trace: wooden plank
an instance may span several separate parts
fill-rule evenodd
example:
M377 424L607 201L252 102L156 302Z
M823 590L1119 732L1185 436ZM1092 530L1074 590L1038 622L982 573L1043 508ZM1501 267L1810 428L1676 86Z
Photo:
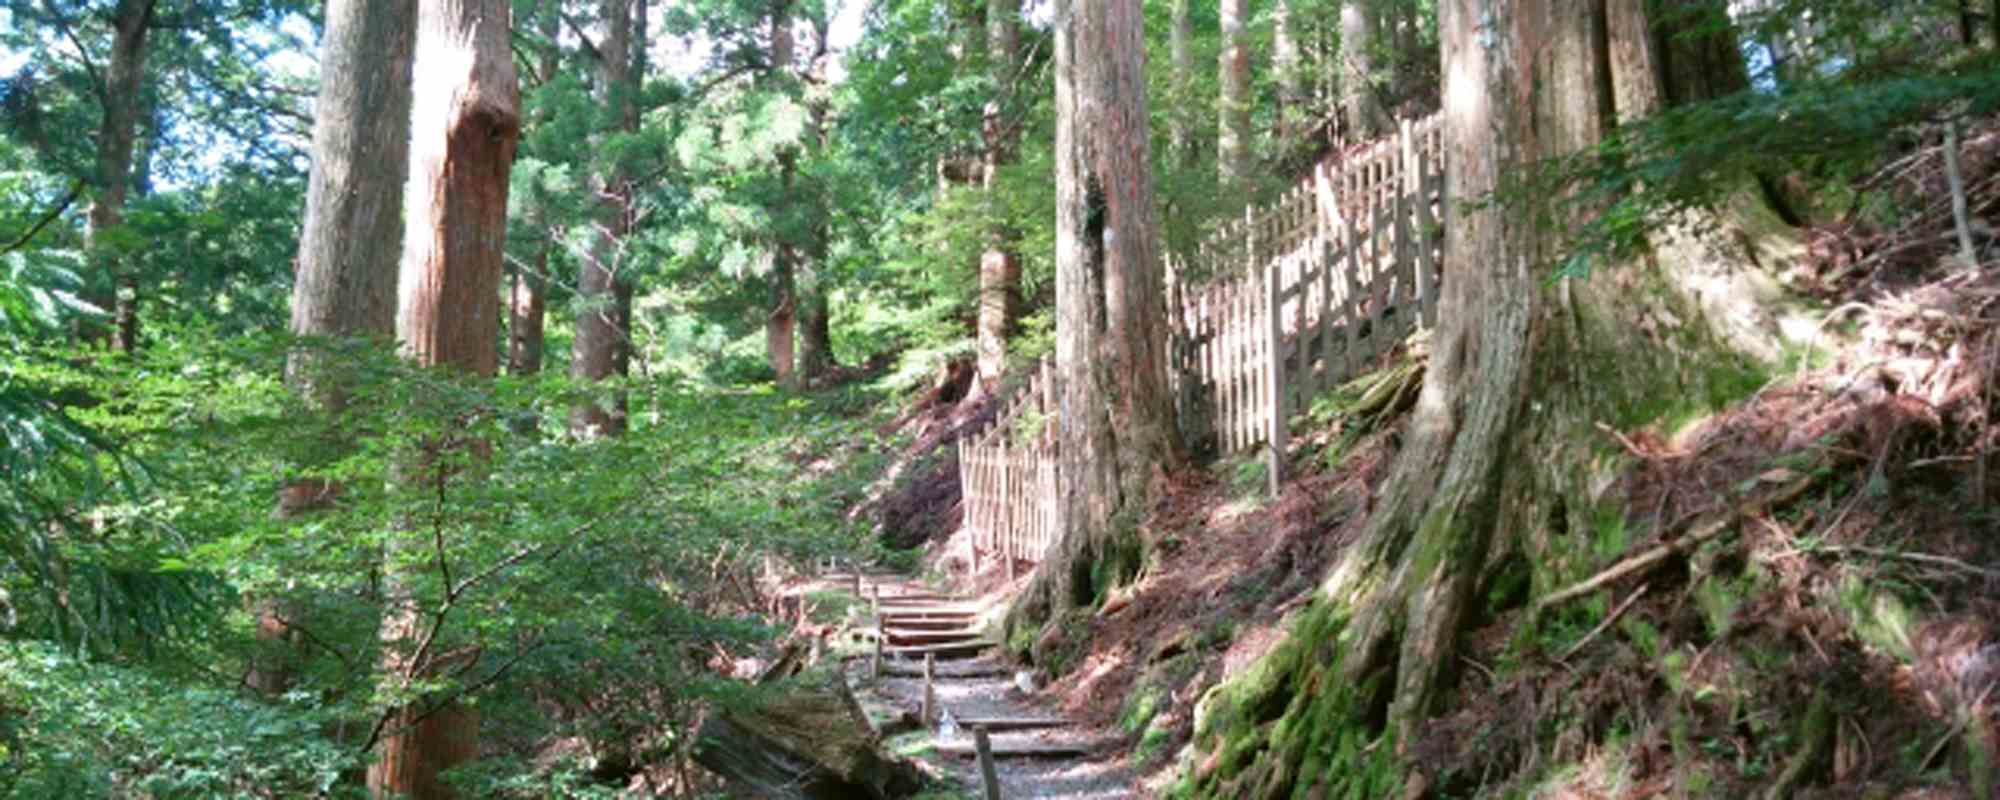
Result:
M949 679L972 679L1003 678L1011 675L1011 670L1004 665L973 660L948 660L934 663L935 677ZM889 677L904 678L921 678L923 674L922 662L884 660L882 674Z
M958 721L963 728L974 728L983 727L994 733L1014 731L1040 730L1064 727L1073 723L1065 718L1051 716L1018 716L1014 717L969 717Z
M1360 261L1355 222L1350 216L1346 222L1346 259L1348 266L1345 276L1346 291L1343 305L1344 311L1342 322L1345 332L1345 348L1343 352L1343 379L1357 374L1361 366L1358 337L1358 331L1363 302L1361 285L1359 281Z
M998 647L998 642L985 639L976 639L956 642L916 645L889 646L884 649L885 655L900 658L912 658L928 655L940 658L967 657L976 655L986 650Z
M1270 497L1277 498L1281 491L1285 455L1287 451L1287 408L1283 357L1278 346L1283 336L1282 305L1279 297L1280 269L1274 266L1269 270L1267 282L1265 357L1265 377L1266 395L1264 400L1268 409L1267 428L1264 433L1268 451L1267 480Z
M1337 306L1335 301L1333 276L1337 257L1334 248L1333 228L1329 222L1322 226L1320 252L1321 266L1320 275L1321 295L1319 311L1321 318L1320 328L1322 372L1318 386L1319 391L1330 389L1338 383L1334 354L1335 327L1338 323Z
M997 742L993 744L992 758L1066 758L1086 755L1091 752L1090 744L1082 742ZM954 741L937 744L936 752L940 755L962 758L976 758L975 743L970 741Z
M961 627L937 630L931 630L885 625L882 632L891 645L949 644L966 642L980 639L984 629L976 627Z

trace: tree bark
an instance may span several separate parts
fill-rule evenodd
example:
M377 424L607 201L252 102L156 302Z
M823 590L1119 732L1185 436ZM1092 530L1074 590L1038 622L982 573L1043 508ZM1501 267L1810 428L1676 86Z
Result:
M1219 60L1219 129L1217 149L1219 183L1223 193L1240 192L1248 188L1250 173L1250 127L1251 87L1248 20L1249 12L1247 0L1221 0L1222 51Z
M508 335L509 339L507 366L510 375L526 375L538 373L543 367L545 352L547 291L549 283L548 262L556 243L552 237L538 248L533 269L515 269L509 299ZM536 15L538 31L548 46L543 49L536 71L536 80L543 85L554 79L560 66L559 51L554 45L561 31L560 0L546 0L538 5ZM530 218L539 232L549 230L546 222L538 212Z
M1014 125L1008 120L1012 110L1012 82L1015 75L1019 36L1020 0L988 0L986 28L989 34L988 66L995 93L985 107L982 128L985 148L984 187L993 218L987 220L987 245L979 261L979 302L977 337L979 379L988 386L995 386L1006 366L1007 339L1015 324L1019 303L1020 262L1012 247L1012 235L999 215L999 204L993 200L1000 168L1010 161L1015 144Z
M85 247L97 276L92 283L100 287L87 299L112 315L110 330L85 325L84 339L108 339L112 348L127 353L136 350L139 334L139 281L113 243L105 241L104 233L120 227L131 186L136 132L149 35L155 18L156 0L119 0L111 17L112 43L109 61L97 90L102 106L95 150L95 199L86 216Z
M571 376L586 384L619 378L625 374L630 337L629 279L621 274L623 248L630 229L631 186L617 163L606 163L592 180L597 200L592 246L581 264L577 290L579 312L572 344ZM601 10L606 31L596 46L603 103L608 110L607 132L618 133L635 129L637 121L631 79L631 0L603 0ZM627 397L623 388L597 389L570 409L571 432L582 436L623 434L625 428Z
M1195 78L1193 47L1193 27L1191 15L1191 0L1172 0L1170 26L1170 61L1173 84L1169 142L1172 154L1182 164L1192 163L1195 153L1193 112L1194 100L1190 90Z
M1280 144L1280 153L1286 152L1303 133L1301 127L1307 124L1307 111L1299 44L1296 37L1296 23L1293 6L1296 0L1276 0L1272 10L1273 20L1272 64L1278 88L1275 134Z
M794 270L796 255L793 245L780 238L772 243L769 308L765 321L767 360L779 386L794 391L799 385L795 348L798 303ZM771 76L786 77L793 64L795 44L792 29L791 0L778 0L771 10L770 57L769 67ZM779 155L781 181L788 189L793 180L794 156L787 152ZM780 200L776 216L783 213L785 200Z
M540 372L543 366L546 322L546 277L550 246L545 245L538 251L533 268L515 270L510 295L508 373L512 375L530 375Z
M1341 107L1350 137L1358 141L1372 140L1387 132L1390 122L1388 113L1381 102L1379 89L1374 80L1376 69L1373 52L1376 45L1376 33L1372 11L1363 0L1345 0L1340 10L1340 57L1339 84L1341 92Z
M403 192L409 166L411 78L416 12L408 0L333 0L328 6L320 56L321 85L315 105L313 157L292 297L291 332L301 336L389 338L395 333L398 269L404 232ZM314 374L312 353L298 352L289 359L288 377L295 389L324 411L337 411L343 404L343 387Z
M418 365L451 369L475 376L493 376L498 366L498 287L503 270L509 173L520 135L519 85L509 46L509 5L503 0L431 0L420 4L416 38L415 84L407 203L409 218L399 290L398 336L406 356ZM442 707L426 710L419 701L390 711L379 742L379 759L369 767L368 784L373 796L407 795L422 800L453 796L441 773L477 755L478 713L449 700ZM385 576L388 600L381 629L384 676L404 684L435 675L441 667L434 651L418 652L421 615L418 601L393 571Z
M1057 626L1072 612L1136 570L1139 556L1134 516L1147 509L1154 477L1181 458L1166 380L1166 324L1152 194L1140 0L1059 0L1056 6L1057 364L1060 398L1059 541L1016 608L1008 627Z
M397 274L404 231L403 199L408 163L415 5L401 0L335 0L328 5L320 55L321 86L314 106L313 153L293 289L290 331L299 336L388 340L395 332ZM349 388L322 351L300 350L289 355L286 382L312 409L336 416L346 408ZM251 684L272 695L288 689L292 677L278 642L291 636L282 603L273 598L254 601L259 616L258 637L272 645L252 667ZM274 514L281 519L324 504L338 490L324 479L307 479L287 487ZM296 497L309 498L311 503L287 502ZM336 422L329 429L347 429Z

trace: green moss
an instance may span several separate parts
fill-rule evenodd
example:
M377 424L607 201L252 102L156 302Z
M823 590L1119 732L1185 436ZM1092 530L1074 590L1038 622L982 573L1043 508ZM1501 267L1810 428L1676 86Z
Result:
M1844 577L1838 591L1840 605L1855 632L1864 642L1905 663L1913 661L1915 656L1909 636L1914 624L1909 608L1895 595L1877 588L1849 573Z
M1323 599L1302 612L1283 643L1236 678L1211 690L1197 707L1194 770L1182 775L1170 793L1175 797L1316 796L1335 798L1371 798L1398 795L1403 773L1392 742L1369 719L1368 698L1379 696L1380 677L1356 687L1339 679L1342 650L1337 640L1348 622L1344 608Z

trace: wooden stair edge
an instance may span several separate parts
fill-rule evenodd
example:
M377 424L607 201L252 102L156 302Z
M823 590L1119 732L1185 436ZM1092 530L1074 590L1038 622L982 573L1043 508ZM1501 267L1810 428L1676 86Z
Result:
M1093 751L1095 743L1080 742L1076 743L1016 742L994 741L990 753L995 758L1051 758L1087 756ZM962 741L936 744L935 751L941 755L963 758L976 757L976 750L971 733L959 737Z
M1042 717L1022 716L1018 717L968 717L959 719L958 723L964 730L972 730L982 726L993 733L1066 727L1072 724L1070 720L1059 717L1046 716Z

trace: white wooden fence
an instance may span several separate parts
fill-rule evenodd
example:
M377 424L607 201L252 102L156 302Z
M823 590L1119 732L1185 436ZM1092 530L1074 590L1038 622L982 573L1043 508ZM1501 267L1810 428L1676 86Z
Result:
M1018 563L1037 564L1059 536L1056 511L1057 486L1056 385L1053 356L1044 358L1018 389L1002 398L1000 410L989 425L957 442L964 526L970 530L972 568L976 575L991 560L1000 560L1012 581Z
M1213 436L1225 454L1267 445L1269 485L1274 496L1281 479L1288 418L1315 395L1365 370L1416 327L1436 324L1444 166L1439 116L1402 124L1398 133L1345 158L1320 164L1311 178L1261 209L1253 208L1206 236L1189 263L1168 262L1167 300L1174 332L1174 382L1184 431ZM999 560L1011 581L1018 566L1038 564L1059 538L1056 377L1051 356L1004 398L992 423L958 441L964 527L969 529L973 571Z
M1438 116L1402 124L1399 133L1341 161L1321 163L1308 181L1282 195L1277 202L1216 230L1202 242L1190 264L1169 263L1168 301L1175 332L1175 379L1184 431L1194 435L1212 434L1224 454L1268 444L1271 491L1281 481L1287 418L1319 392L1356 375L1418 326L1435 324L1444 167Z

